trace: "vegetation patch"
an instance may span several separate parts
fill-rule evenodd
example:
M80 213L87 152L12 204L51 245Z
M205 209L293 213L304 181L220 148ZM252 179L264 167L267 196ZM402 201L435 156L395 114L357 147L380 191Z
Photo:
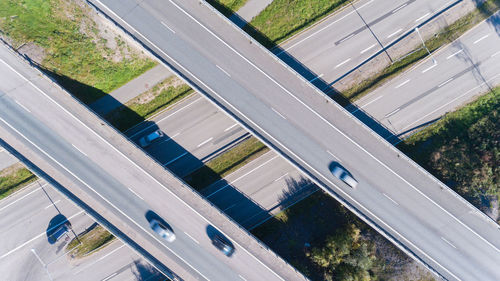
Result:
M321 19L340 7L348 3L348 0L274 0L271 4L266 7L260 14L253 18L251 22L245 27L245 31L267 48L271 48L288 38L297 33Z
M130 48L123 38L109 26L103 26L102 22L95 22L98 17L93 15L91 9L83 1L45 0L2 0L0 4L0 30L16 48L23 46L34 47L40 57L31 59L39 63L42 69L57 80L70 92L83 102L89 104L141 74L155 65L153 61L138 51Z
M209 161L203 166L189 175L185 177L186 182L192 187L197 190L201 190L205 187L231 173L269 150L266 146L254 137L251 137L233 148Z
M4 198L18 190L37 179L37 177L33 174L26 168L19 164L15 164L1 171L0 172L0 199Z
M500 118L498 111L500 107L500 86L466 106L444 116L441 120L415 134L403 142L398 147L415 161L441 180L474 205L486 212L490 212L491 202L498 202L500 195ZM493 210L493 217L498 216L498 210Z
M230 16L241 8L248 0L207 0L207 2L226 16L228 17Z
M433 52L443 45L448 44L456 40L468 30L493 14L500 9L500 0L488 0L481 4L476 9L445 28L433 37L424 42L430 52ZM344 97L352 101L356 100L380 86L386 81L394 77L410 67L428 55L426 49L420 48L412 52L407 56L395 62L377 74L365 80L346 91L341 92Z
M151 89L128 102L124 105L112 111L104 117L119 130L124 131L141 122L170 105L171 105L194 92L192 89L175 76L171 76L162 82L156 85Z
M78 239L74 238L67 246L67 250L72 251L71 255L76 258L80 258L84 257L110 242L116 238L100 225L95 224L95 226L90 228L89 230L83 233L78 235Z

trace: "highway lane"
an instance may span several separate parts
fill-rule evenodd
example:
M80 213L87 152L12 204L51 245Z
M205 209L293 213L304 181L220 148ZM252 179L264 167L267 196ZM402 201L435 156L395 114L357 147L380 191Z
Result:
M91 1L103 3L111 7L112 11L104 9L159 55L195 84L200 91L205 93L228 110L254 132L267 140L269 145L286 155L288 159L334 196L346 204L365 220L398 245L449 280L498 280L500 276L497 266L500 262L499 226L484 215L478 215L476 209L376 135L341 108L286 68L253 42L249 44L247 39L240 31L209 12L207 7L194 1L168 1L160 5L154 1L126 2L109 1ZM334 163L339 163L350 171L359 182L358 188L354 190L346 186L331 174L329 169Z
M399 76L355 103L360 108L374 117L397 134L407 134L455 109L500 83L500 72L497 67L500 63L500 37L496 31L500 23L498 13L489 20L480 24L451 44L410 70ZM351 112L355 112L355 108L350 108ZM437 63L432 62L434 58Z
M135 241L146 241L155 247L147 250L162 252L156 258L187 279L237 280L242 276L249 280L275 280L283 279L273 270L277 270L288 279L299 279L299 275L276 256L259 245L257 241L233 224L225 217L194 194L177 180L159 166L152 166L151 160L115 132L101 124L98 118L77 105L75 101L65 95L46 80L2 47L0 51L0 72L4 82L0 87L2 94L0 100L0 124L8 134L15 136L17 140L45 159L56 169L70 179L89 196L107 209L108 217L112 215L120 219L133 233ZM145 215L151 209L170 223L177 236L176 241L170 244L161 240L150 230ZM226 236L237 235L236 239L231 239L236 248L234 255L229 259L212 246L210 236L214 231L229 232ZM154 177L142 167L155 172ZM242 240L251 252L241 246ZM194 208L203 208L203 215ZM194 207L188 206L187 200Z
M285 55L285 51L306 66L327 83L331 83L348 71L381 50L383 46L388 45L410 30L415 28L419 24L430 18L454 2L449 0L400 0L394 1L372 0L361 0L354 3L357 11L350 5L346 6L343 10L339 12L311 28L280 45L281 50L275 50L278 56L288 62L289 60ZM371 30L367 28L366 23L370 26Z

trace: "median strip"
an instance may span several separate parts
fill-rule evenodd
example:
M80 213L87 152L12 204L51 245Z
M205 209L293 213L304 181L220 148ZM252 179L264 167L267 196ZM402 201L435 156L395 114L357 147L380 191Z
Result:
M19 190L26 186L30 183L35 181L38 178L33 174L26 168L18 163L1 171L0 172L0 200Z

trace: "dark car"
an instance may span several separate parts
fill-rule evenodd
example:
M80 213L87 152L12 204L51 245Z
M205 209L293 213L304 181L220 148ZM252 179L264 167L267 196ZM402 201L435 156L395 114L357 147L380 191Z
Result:
M215 234L212 238L212 244L227 256L230 257L234 252L234 248L230 242L222 236L218 234Z
M160 139L164 136L163 132L159 130L157 130L139 139L139 142L140 146L144 148L149 146L152 143L159 140Z
M57 241L62 237L69 231L70 227L70 226L69 222L66 222L56 228L53 233L49 235L49 238L48 238L51 243L55 243Z

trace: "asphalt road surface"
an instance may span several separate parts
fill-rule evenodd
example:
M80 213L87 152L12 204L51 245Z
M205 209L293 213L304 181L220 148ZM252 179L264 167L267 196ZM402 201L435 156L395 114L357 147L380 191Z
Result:
M37 181L22 190L0 201L0 252L0 274L3 280L49 280L49 273L52 280L101 280L112 275L127 280L139 280L138 277L150 280L163 280L160 274L129 248L118 241L98 253L81 260L70 260L69 253L65 247L74 237L74 233L80 233L95 222L79 208L48 184L42 181ZM74 232L69 232L54 244L48 241L47 233L49 228L57 228L57 225L65 221L58 218L67 219L71 224ZM50 224L53 219L56 224ZM46 264L47 271L43 269Z
M80 192L94 200L96 208L104 206L100 212L108 218L117 218L114 225L126 225L125 232L163 264L186 279L215 280L263 280L304 279L292 267L286 264L275 254L261 246L258 242L195 194L160 166L156 165L138 149L105 125L97 118L52 84L48 80L2 46L0 50L0 76L2 80L0 87L0 126L11 146L30 149L34 159L43 159L44 163L50 163L50 172L60 177L69 178L77 188L71 192ZM160 216L172 227L177 237L173 243L166 242L150 230L148 219L152 216ZM212 245L211 239L219 231L234 244L236 251L229 259ZM15 137L17 142L11 143Z
M16 158L12 156L0 146L0 171L18 162Z
M101 6L104 10L191 82L193 86L229 111L239 120L313 179L325 190L340 200L383 234L409 253L449 280L500 280L498 266L500 262L500 230L497 224L480 212L363 125L354 117L315 89L260 47L243 35L241 31L210 12L208 7L196 1L165 1L160 4L154 1L95 1L97 5L104 3L108 8ZM359 182L357 189L352 189L331 174L330 169L339 165L345 167Z
M478 95L488 91L500 82L500 36L498 30L500 26L500 14L497 13L486 21L480 24L451 44L423 62L356 102L356 106L367 112L376 119L397 134L404 134L409 133L439 118L446 113L457 108ZM352 113L357 109L351 109Z
M413 29L419 24L430 18L456 1L444 0L395 0L391 1L377 0L362 0L355 3L356 10L350 5L321 23L281 45L281 50L275 50L278 56L293 65L294 63L287 58L286 53L299 61L315 73L317 77L312 79L322 78L326 83L331 83L382 49L382 46L387 46L402 35Z

